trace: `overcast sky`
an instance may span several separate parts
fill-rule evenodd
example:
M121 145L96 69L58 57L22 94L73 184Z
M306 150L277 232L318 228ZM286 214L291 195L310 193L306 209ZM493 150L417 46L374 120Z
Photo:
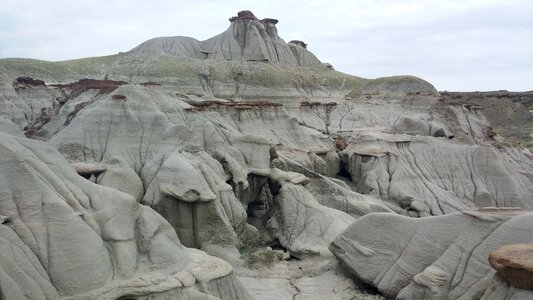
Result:
M209 1L205 0L183 1L97 0L85 1L63 0L32 1L26 0L2 0L0 4L0 57L26 57L53 61L112 54L128 50L148 39L159 36L190 36L203 40L222 32L230 25L228 19L240 10L252 10L258 18L269 17L279 19L278 32L285 40L299 39L309 44L308 48L324 62L330 62L337 70L368 78L392 75L409 74L421 77L431 82L440 90L495 90L504 89L518 91L533 90L533 0L456 0L445 1L419 0L360 0L342 1L330 0L280 1L276 0L248 1Z

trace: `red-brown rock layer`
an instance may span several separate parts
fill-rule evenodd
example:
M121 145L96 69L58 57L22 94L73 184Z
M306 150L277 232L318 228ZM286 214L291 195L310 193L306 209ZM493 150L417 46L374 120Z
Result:
M489 261L492 267L506 280L512 285L517 288L533 290L533 243L528 244L516 244L503 246L492 251L489 256Z

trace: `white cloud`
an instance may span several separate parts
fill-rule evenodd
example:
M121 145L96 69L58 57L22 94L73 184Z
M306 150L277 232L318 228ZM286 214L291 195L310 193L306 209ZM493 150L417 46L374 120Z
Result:
M187 35L203 40L222 32L229 25L228 18L243 9L252 10L259 18L270 17L279 19L278 31L285 40L300 39L309 43L309 48L321 59L332 63L338 70L364 77L375 77L398 74L413 74L429 80L439 89L456 90L492 90L496 89L533 90L533 22L528 14L533 10L533 2L525 0L464 0L442 1L428 0L286 1L209 1L205 0L187 1L110 1L96 0L84 2L63 0L41 1L19 0L3 0L0 9L0 57L28 57L49 60L59 60L110 54L129 50L147 39L158 36Z

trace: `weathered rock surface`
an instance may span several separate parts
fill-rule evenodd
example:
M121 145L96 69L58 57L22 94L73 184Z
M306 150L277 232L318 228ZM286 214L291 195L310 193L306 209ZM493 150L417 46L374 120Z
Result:
M458 144L441 138L391 135L364 135L348 141L348 147L342 152L347 156L348 170L359 192L394 202L414 216L424 216L445 214L475 207L521 207L529 209L533 208L533 196L531 183L527 177L511 169L502 155L489 145L472 145Z
M0 288L2 299L112 299L150 295L154 298L164 298L168 295L180 295L184 297L206 297L210 294L225 299L249 299L249 296L232 275L232 267L221 259L209 256L198 250L186 248L182 245L171 226L149 207L140 204L128 194L90 182L78 175L65 159L52 147L42 142L0 133L0 185L2 192L0 196ZM203 285L218 285L214 292L199 287Z
M533 212L515 209L481 209L472 211L441 216L414 219L394 214L373 213L360 218L350 226L332 242L330 249L351 271L361 281L376 287L386 295L400 299L469 299L480 297L491 286L490 282L495 272L488 263L489 251L503 245L530 242L533 230Z
M490 252L489 261L492 267L507 281L513 286L517 288L533 290L533 244L516 244L512 245L505 245Z

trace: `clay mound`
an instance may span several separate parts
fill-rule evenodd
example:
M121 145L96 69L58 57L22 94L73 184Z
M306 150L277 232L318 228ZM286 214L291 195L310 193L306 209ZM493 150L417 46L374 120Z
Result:
M533 290L533 243L523 244L506 245L498 248L490 253L489 260L492 267L504 278L512 285L517 288Z
M397 96L413 96L417 95L428 96L438 96L439 94L433 85L426 81L413 76L392 76L390 77L386 77L378 78L368 83L363 89L363 95Z
M173 37L160 37L151 39L141 44L130 51L130 53L146 56L165 55L172 56L185 57L197 59L203 59L207 58L207 54L202 49L199 41L191 37L175 36Z

